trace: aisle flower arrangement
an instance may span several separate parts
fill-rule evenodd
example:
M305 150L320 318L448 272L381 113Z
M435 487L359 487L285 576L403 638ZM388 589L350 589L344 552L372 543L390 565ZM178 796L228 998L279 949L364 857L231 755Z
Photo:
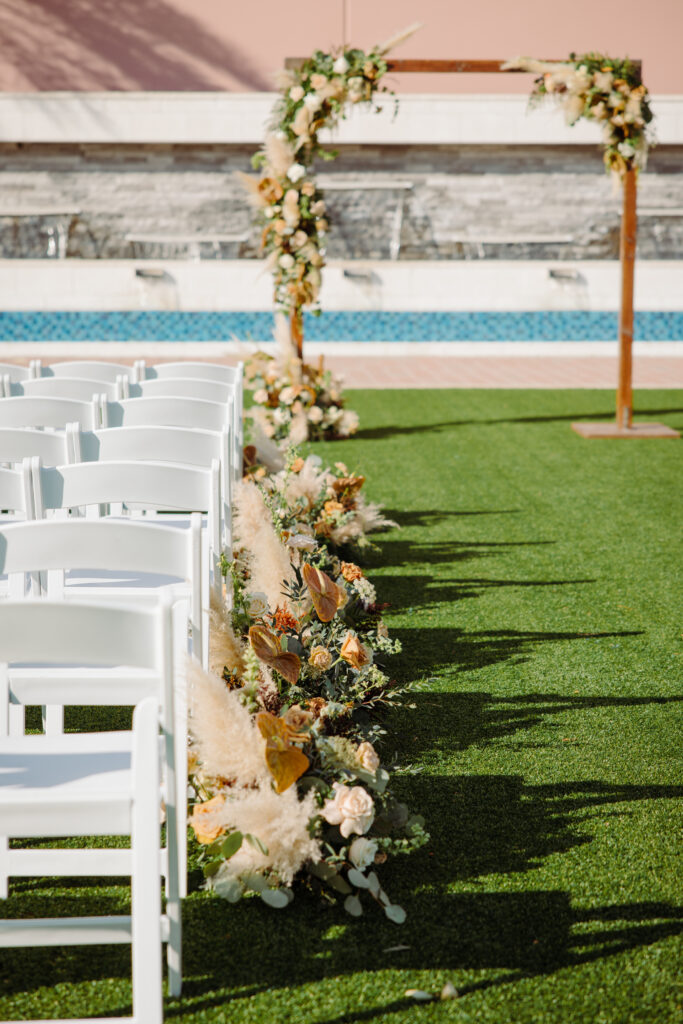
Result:
M390 525L377 507L360 502L363 479L340 463L330 470L316 457L290 450L284 470L244 479L237 489L234 518L235 558L227 568L232 605L212 608L210 672L193 663L191 674L191 782L197 797L190 822L201 848L200 859L208 887L231 902L253 893L275 908L289 905L295 884L304 884L328 901L342 900L347 913L361 915L364 901L376 902L390 920L401 924L406 914L384 891L378 871L388 857L418 849L427 839L423 820L397 799L379 752L385 731L387 710L409 700L412 687L399 687L391 677L388 662L401 645L390 637L374 587L358 564L340 557L339 546L364 535L364 531L334 534L360 513L366 528Z
M630 168L644 168L647 158L648 146L653 144L647 129L653 117L649 101L649 94L641 79L639 68L629 60L613 59L599 54L591 53L581 56L571 55L568 62L549 63L528 58L518 58L507 63L506 68L516 68L537 73L539 77L535 80L532 101L551 95L561 101L568 124L573 125L581 118L597 121L602 125L605 167L620 177Z
M317 366L299 362L291 351L285 350L285 354L277 359L259 350L245 361L245 384L252 392L253 404L250 416L257 421L264 434L277 442L300 443L306 440L329 440L349 437L357 431L359 423L358 414L346 409L341 380L325 369L321 359Z

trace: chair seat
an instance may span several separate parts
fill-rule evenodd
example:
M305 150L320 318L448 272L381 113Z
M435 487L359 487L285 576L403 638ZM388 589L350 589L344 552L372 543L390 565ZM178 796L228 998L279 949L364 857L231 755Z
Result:
M132 777L132 732L103 732L90 734L35 735L3 738L0 754L0 817L10 834L27 837L124 834L129 831L133 792Z

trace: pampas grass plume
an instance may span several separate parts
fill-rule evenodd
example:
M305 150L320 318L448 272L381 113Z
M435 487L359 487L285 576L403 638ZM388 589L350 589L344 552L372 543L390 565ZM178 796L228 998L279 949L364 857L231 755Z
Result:
M188 658L187 672L190 712L190 726L194 747L200 759L203 773L211 777L234 780L238 786L249 786L260 783L270 785L270 775L265 761L264 742L248 711L241 702L238 691L228 689L223 681L205 670L194 658Z
M288 603L282 592L283 583L294 583L295 579L289 556L286 549L277 536L262 494L253 483L241 481L235 489L235 505L234 528L236 541L248 552L251 574L250 589L255 592L262 592L267 596L270 609L274 611L278 606L288 607Z
M241 643L235 635L229 617L229 611L212 589L210 599L209 622L209 670L220 678L224 668L241 676L245 669Z

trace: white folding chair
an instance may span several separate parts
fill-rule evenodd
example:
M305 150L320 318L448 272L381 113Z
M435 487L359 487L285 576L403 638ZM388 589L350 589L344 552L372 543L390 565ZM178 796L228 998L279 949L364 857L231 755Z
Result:
M214 587L219 593L222 588L220 568L221 536L227 532L221 521L220 482L220 463L214 459L209 469L172 463L119 461L87 462L57 467L41 467L38 459L32 459L33 518L44 519L46 511L85 509L86 517L99 518L102 513L101 506L110 504L132 506L156 512L180 511L205 513L207 517L206 537ZM174 515L173 522L179 526L186 525Z
M98 395L87 401L56 397L30 396L19 396L0 399L0 428L8 427L33 428L65 428L66 424L77 421L84 430L94 430L102 425L101 412L105 400Z
M163 363L147 366L145 360L136 360L135 365L138 381L165 378L188 378L219 381L226 383L234 383L242 377L243 371L243 361L234 366L201 361L179 361Z
M9 877L130 875L134 878L132 919L78 919L72 924L51 918L37 923L0 921L0 945L61 944L71 934L71 942L134 941L134 1019L142 1024L150 1019L136 1009L136 1004L150 1010L150 980L154 989L154 1005L160 1004L160 964L150 976L144 968L157 954L162 938L168 942L169 989L179 995L181 983L181 927L176 858L169 851L166 915L160 914L159 771L159 716L162 732L163 792L170 844L176 834L176 794L173 692L174 663L170 609L166 606L136 611L118 606L41 601L5 602L0 619L0 682L6 698L0 710L5 734L0 745L0 803L3 838L0 844L0 895L7 896ZM148 675L147 694L138 686L133 732L68 733L57 736L7 736L9 700L40 702L56 699L52 671L36 677L28 690L12 681L11 664L30 659L53 665L78 661L99 666L129 666ZM7 838L132 834L132 849L9 848ZM62 680L57 684L63 703L93 702L93 693L77 679L70 686ZM147 937L135 951L136 937Z
M30 459L24 459L20 467L12 468L0 467L0 526L18 520L28 519L34 517L32 470L32 464Z
M147 398L160 397L180 398L220 403L225 403L229 408L229 419L232 424L233 442L234 449L235 481L241 477L243 437L243 396L241 376L233 382L229 382L173 376L147 380L130 386L130 396Z
M7 363L0 363L0 364L0 376L9 378L11 382L22 381L28 379L31 375L30 367L17 364Z
M44 465L59 465L73 461L73 445L65 430L50 432L33 428L7 427L0 427L0 463L19 463L32 456L39 456Z
M189 653L204 665L208 665L208 573L204 571L201 554L200 516L194 515L188 530L137 521L91 520L54 520L23 523L0 530L0 573L8 573L11 591L18 595L27 590L28 580L43 579L42 593L52 600L110 600L141 607L162 596L173 605L175 629L176 660L179 664ZM176 693L175 710L176 763L178 767L177 819L178 837L177 842L181 895L185 895L187 806L186 796L187 736L187 711L185 692ZM128 706L137 681L127 673L125 683L108 673L104 678L96 677L100 702ZM44 732L55 735L63 731L63 703L43 705ZM27 667L14 670L13 680L28 688L39 669ZM12 710L12 733L23 732L24 722L22 703ZM65 672L93 679L92 669L69 668ZM130 580L120 581L121 572L136 573L138 586L132 586ZM95 579L82 576L82 572L98 573ZM117 571L120 580L102 575ZM65 581L64 570L72 570L72 576ZM170 577L184 582L171 585Z
M128 397L128 378L120 375L115 382L86 378L60 376L50 377L41 377L11 384L10 392L5 397L15 396L52 397L71 399L82 401L91 401L95 395L104 394L108 400L114 401L119 399Z
M75 360L60 362L44 366L37 359L34 363L34 375L40 377L76 377L99 381L115 383L120 376L126 376L131 382L136 379L135 367L128 365L96 360Z
M230 427L225 427L221 432L169 426L154 426L150 425L107 428L99 431L80 432L75 424L69 431L72 438L72 453L62 462L97 461L138 461L169 462L209 468L216 458L220 464L222 510L221 515L224 532L222 539L223 550L231 558L232 454ZM0 431L0 459L2 456L1 435Z
M158 870L158 759L155 741L158 733L158 707L155 699L147 699L135 709L130 740L115 733L105 734L104 742L95 735L50 737L28 736L13 739L0 747L0 816L8 837L39 838L47 828L51 836L96 835L114 833L131 834L128 871L131 878L131 916L106 916L0 919L0 948L131 943L133 1017L117 1018L140 1024L163 1024L161 947L169 935L168 915L162 915ZM175 969L169 976L176 990L180 988ZM14 851L24 855L35 851L22 849ZM47 873L55 873L51 863Z

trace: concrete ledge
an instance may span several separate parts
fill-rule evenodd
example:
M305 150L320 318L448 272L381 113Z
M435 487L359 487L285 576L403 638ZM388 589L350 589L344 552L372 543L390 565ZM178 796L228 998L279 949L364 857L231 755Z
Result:
M273 93L91 92L0 93L0 142L49 143L114 143L257 144L262 140L266 123L277 94ZM384 113L377 116L362 108L353 108L333 139L339 144L384 144L599 145L599 126L583 122L572 128L566 126L561 112L550 103L529 113L526 95L445 95L409 94L400 97L398 116L393 117L393 99L383 98ZM657 138L660 145L683 144L683 95L655 96L653 100Z

